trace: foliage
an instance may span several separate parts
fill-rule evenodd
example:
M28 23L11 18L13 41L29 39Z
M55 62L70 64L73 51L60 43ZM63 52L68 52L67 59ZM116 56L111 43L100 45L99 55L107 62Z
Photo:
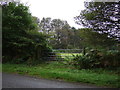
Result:
M120 63L120 51L116 50L110 50L106 52L105 50L101 58L101 62L103 63L100 63L104 66L102 67L119 67Z
M2 11L3 25L3 48L3 62L21 63L29 62L30 61L35 62L36 59L39 64L41 60L38 59L44 59L41 57L47 57L48 53L52 50L47 46L46 36L39 32L38 31L38 23L36 21L36 17L34 17L30 14L29 9L28 7L23 5L24 4L13 2L7 2L9 3L2 4L2 8L3 12ZM28 63L31 64L33 63ZM42 53L39 53L40 52Z
M69 65L64 64L61 62L57 62L53 61L55 62L49 62L49 64L47 63L42 64L35 66L31 66L19 64L3 64L2 66L3 72L16 73L24 75L26 75L43 78L54 79L62 80L72 82L92 84L100 86L103 86L114 87L118 88L120 84L119 85L120 76L118 76L118 72L120 72L120 69L116 70L115 70L95 69L89 70L83 69L79 70Z
M92 28L93 30L98 32L102 34L107 34L107 36L111 37L109 38L114 38L118 41L120 40L119 19L120 18L119 13L119 2L95 2L95 0L94 0L90 2L85 2L85 7L86 9L82 11L81 12L79 16L75 17L76 21L77 24L81 24L87 28Z
M43 18L40 22L39 26L41 27L41 32L45 33L46 34L50 34L52 32L51 27L51 18Z
M48 34L46 35L50 37L49 38L48 41L50 45L56 49L61 48L70 48L68 49L73 48L81 48L80 38L79 33L79 31L73 27L70 27L70 26L67 21L62 20L58 19L44 18L40 21L40 28L41 26L40 32L45 33L43 34Z
M72 59L71 64L75 66L75 67L81 69L79 68L83 69L81 68L85 69L90 67L88 66L90 61L91 60L88 60L85 56L77 55L75 57L74 55L73 61Z
M74 59L72 60L72 64L76 67L80 69L84 69L99 68L106 68L119 67L120 61L119 62L120 58L119 55L120 57L120 51L112 50L114 51L109 50L111 51L101 51L93 49L91 50L87 53L85 53L87 54L82 56L80 55L74 56Z
M92 51L88 51L84 56L75 56L75 58L73 60L73 64L79 68L89 68L87 69L94 68L101 68L116 67L120 67L118 66L120 63L120 56L119 58L120 53L119 49L120 37L119 18L120 18L119 13L119 2L95 2L95 0L93 0L89 2L85 2L85 9L80 12L80 15L75 17L76 23L80 25L83 25L85 28L78 30L80 31L79 35L80 35L83 46L86 47L93 48L93 50Z
M114 47L114 45L115 47L117 42L114 40L116 39L110 38L106 35L108 34L101 34L92 30L93 29L83 28L82 28L80 29L79 30L80 33L79 34L82 40L81 39L81 43L82 43L84 47L98 48L105 49L110 49Z

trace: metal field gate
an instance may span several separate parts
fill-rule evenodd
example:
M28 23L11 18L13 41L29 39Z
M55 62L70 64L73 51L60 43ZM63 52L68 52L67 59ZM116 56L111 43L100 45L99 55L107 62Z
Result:
M51 60L60 61L61 59L61 61L68 58L72 58L77 55L81 55L82 53L82 49L53 49L53 53L52 51L48 58L51 62Z

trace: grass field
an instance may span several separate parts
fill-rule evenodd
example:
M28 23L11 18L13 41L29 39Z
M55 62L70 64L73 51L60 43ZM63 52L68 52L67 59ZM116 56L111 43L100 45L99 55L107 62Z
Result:
M59 55L63 58L72 58L77 55L82 55L82 53L58 53L58 55Z
M51 62L48 64L49 63L43 64L42 64L35 66L30 66L18 64L5 64L1 65L3 66L2 68L3 72L14 73L25 75L28 75L42 78L55 79L67 81L72 82L76 82L80 83L78 82L93 84L99 86L117 87L120 87L119 84L120 86L120 76L118 76L117 71L107 70L99 69L89 70L81 69L83 70L78 70L71 66L67 65L65 65L61 62L57 62L53 61L55 62Z

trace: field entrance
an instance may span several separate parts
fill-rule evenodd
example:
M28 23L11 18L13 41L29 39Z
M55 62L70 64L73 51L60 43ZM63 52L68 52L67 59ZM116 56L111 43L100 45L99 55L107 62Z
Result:
M53 49L53 53L56 54L51 56L55 57L53 56L58 57L54 59L56 60L63 59L71 59L75 56L78 55L82 55L82 49Z

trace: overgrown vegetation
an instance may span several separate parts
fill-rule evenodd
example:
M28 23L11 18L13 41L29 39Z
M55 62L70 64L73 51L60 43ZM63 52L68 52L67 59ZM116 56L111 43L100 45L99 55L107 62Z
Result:
M96 0L90 0L92 1L88 2L87 1L84 3L85 9L80 12L80 15L76 16L75 19L77 24L82 25L87 28L89 28L93 30L93 31L103 35L103 36L106 35L110 38L115 39L113 40L119 41L120 39L120 34L119 29L120 31L119 24L119 17L120 19L119 12L119 1L110 2L104 1L100 2L96 2ZM103 39L104 41L104 38Z
M86 28L80 29L80 36L82 40L81 41L84 47L84 56L76 56L73 60L72 62L76 67L81 68L85 68L83 69L90 68L88 69L95 68L110 68L119 67L120 61L120 40L120 29L118 23L119 25L119 20L120 16L118 15L119 11L118 6L119 6L119 2L97 2L94 0L90 1L92 2L85 2L85 9L80 12L80 15L76 16L75 19L77 24L82 25ZM85 52L85 48L89 48L89 50Z
M22 74L23 75L27 75L45 78L62 80L74 82L80 82L94 84L100 86L117 87L119 87L119 81L120 77L118 75L119 70L116 71L112 70L99 69L95 69L91 70L87 69L78 70L73 67L69 65L65 65L64 63L60 62L50 62L49 64L47 63L48 64L43 64L35 66L28 66L20 64L3 64L3 71L5 72Z
M102 51L100 51L93 49L91 50L87 53L84 55L80 55L74 56L73 60L71 60L71 64L80 69L85 69L100 68L114 68L119 67L120 63L120 51L116 50Z
M47 58L46 58L48 55L52 50L48 45L47 43L46 36L38 31L38 25L36 21L35 17L33 17L29 11L29 8L20 3L14 2L7 2L2 4L2 18L3 22L2 24L3 26L2 30L3 34L2 40L3 40L2 46L3 50L3 63L5 63L7 62L21 64L19 63L36 64L41 62L41 60L47 60Z
M118 2L111 3L105 2L106 3L100 2L96 2L86 2L85 4L86 10L81 11L80 15L76 17L77 23L82 24L86 28L78 29L73 28L75 27L70 27L68 23L59 19L43 18L40 22L37 17L33 17L29 11L29 7L25 6L18 2L11 2L1 3L3 12L2 11L3 27L3 32L2 36L3 44L2 50L3 70L5 72L12 72L20 74L24 74L41 77L48 78L62 79L68 81L81 82L90 83L101 86L103 85L113 87L119 87L120 81L119 73L120 67L119 68L120 62L120 36L119 27ZM70 50L67 52L63 50L60 51L65 53L58 53L56 54L52 52L52 48L61 49L59 48L68 49L83 49L83 55L80 50L76 56L76 51L69 55L72 51ZM42 62L45 61L51 60L49 57L51 56L53 60L54 58L64 60L61 62ZM67 58L60 55L66 55L67 53L68 57ZM70 55L73 58L69 58Z

